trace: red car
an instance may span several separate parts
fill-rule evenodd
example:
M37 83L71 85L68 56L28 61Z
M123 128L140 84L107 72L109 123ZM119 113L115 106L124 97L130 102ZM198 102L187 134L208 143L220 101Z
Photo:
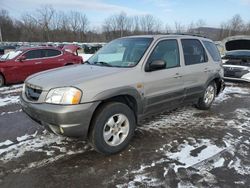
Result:
M77 49L78 51L79 47L74 45L67 45L61 49L53 47L39 47L19 49L10 52L1 56L0 59L0 87L6 84L10 84L22 82L29 76L35 73L42 71L59 67L64 66L75 64L79 64L83 63L82 57L78 56Z

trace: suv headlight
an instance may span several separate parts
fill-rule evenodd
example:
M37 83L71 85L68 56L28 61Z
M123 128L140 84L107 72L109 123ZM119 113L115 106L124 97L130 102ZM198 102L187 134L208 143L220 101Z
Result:
M51 89L47 95L46 98L45 102L47 103L58 104L79 104L81 99L82 93L79 89L72 87L62 87L64 88L59 88Z

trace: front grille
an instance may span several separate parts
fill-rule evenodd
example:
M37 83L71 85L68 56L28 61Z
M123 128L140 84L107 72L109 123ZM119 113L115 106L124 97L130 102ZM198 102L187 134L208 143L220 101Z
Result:
M249 72L248 70L243 70L238 68L230 67L224 67L224 76L227 77L241 78L241 77Z
M29 84L25 84L25 94L28 100L33 101L37 101L39 98L42 92L42 89L35 86Z

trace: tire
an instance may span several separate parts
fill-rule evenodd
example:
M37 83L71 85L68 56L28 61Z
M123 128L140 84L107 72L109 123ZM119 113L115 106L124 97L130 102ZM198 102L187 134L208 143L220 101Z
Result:
M211 106L215 98L217 92L217 88L215 83L213 82L211 82L206 88L204 92L202 97L200 98L199 99L197 104L196 105L197 108L201 110L208 110Z
M136 125L135 116L132 110L126 105L122 103L116 102L109 102L102 106L97 110L91 125L90 135L89 136L90 142L96 151L105 154L114 154L119 152L126 148L134 133Z
M5 83L5 81L3 75L0 74L0 87L3 87Z

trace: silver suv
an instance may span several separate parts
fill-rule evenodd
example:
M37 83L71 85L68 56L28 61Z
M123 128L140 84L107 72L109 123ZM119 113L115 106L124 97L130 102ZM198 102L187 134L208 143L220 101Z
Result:
M200 37L184 35L156 35L154 36L135 36L122 38L114 40L107 44L94 55L83 65L70 66L40 73L30 76L25 82L21 98L22 108L31 118L56 134L72 137L79 137L84 139L88 139L95 149L101 153L112 154L120 151L126 147L132 137L137 124L144 118L149 117L150 115L181 106L185 104L195 104L197 108L205 110L209 108L217 95L224 89L223 72L219 53L215 45L211 40Z

